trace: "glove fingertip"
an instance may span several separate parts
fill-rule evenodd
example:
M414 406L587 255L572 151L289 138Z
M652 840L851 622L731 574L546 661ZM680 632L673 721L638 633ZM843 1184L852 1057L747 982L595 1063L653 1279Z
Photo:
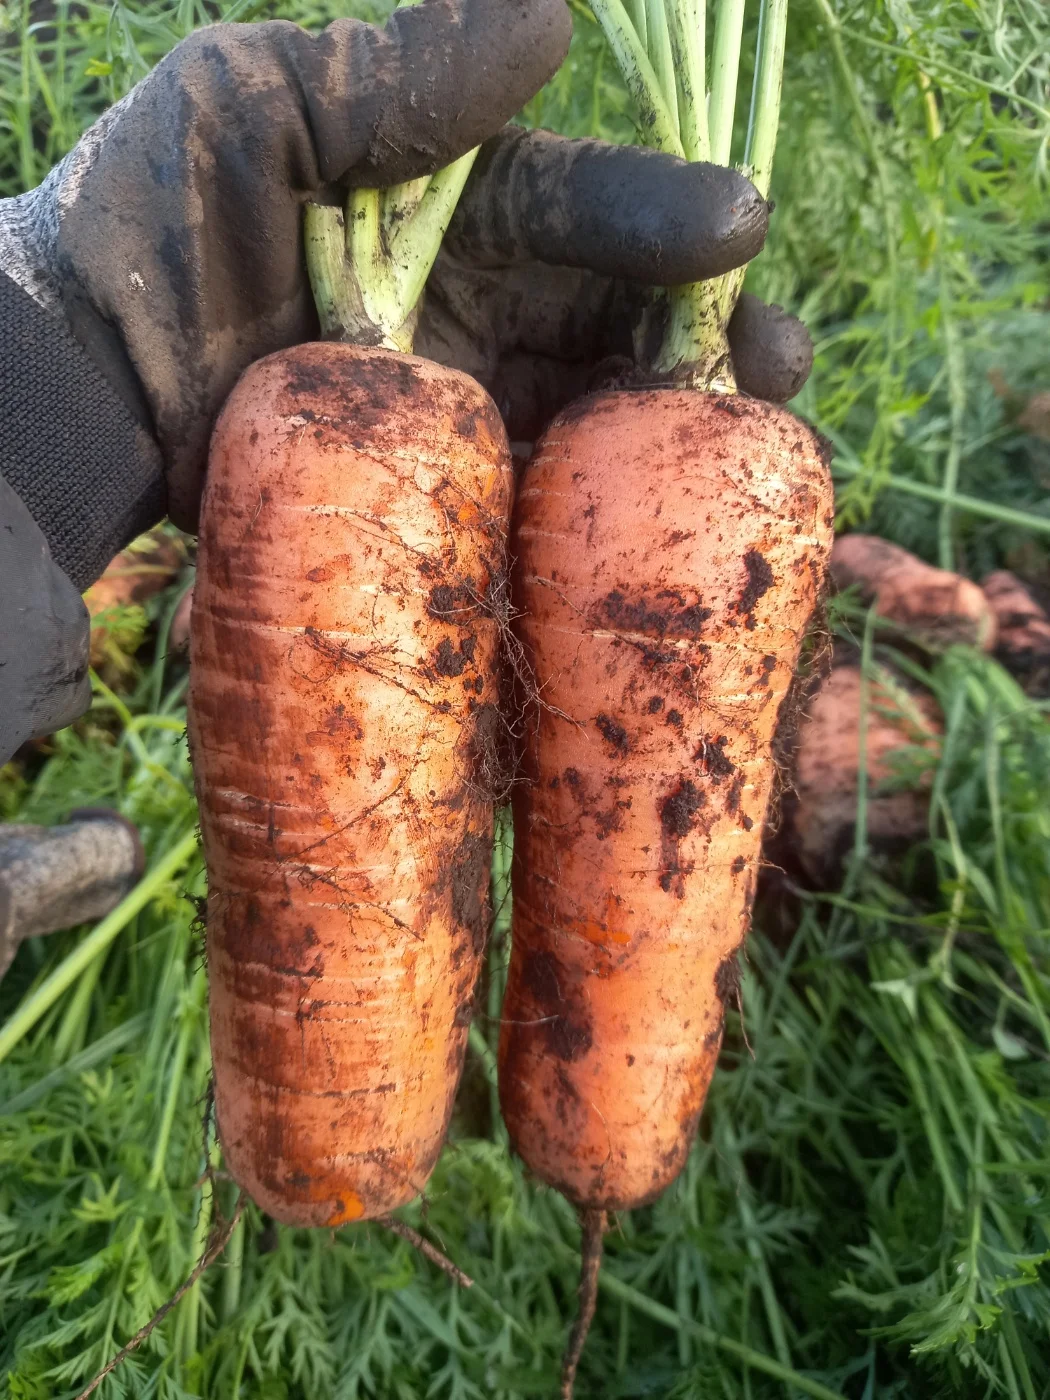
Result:
M737 383L742 392L775 403L786 403L800 391L812 370L814 352L812 339L804 324L778 306L768 304L745 292L740 298L729 327L729 337Z

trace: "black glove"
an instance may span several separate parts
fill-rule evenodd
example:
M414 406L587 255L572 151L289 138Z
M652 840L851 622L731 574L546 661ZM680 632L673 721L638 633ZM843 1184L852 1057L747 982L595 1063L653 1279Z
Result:
M235 380L253 359L318 335L302 249L302 206L310 199L335 199L346 186L386 186L435 170L488 137L430 284L417 339L418 351L475 373L497 396L514 436L530 436L550 412L586 385L597 362L630 351L630 323L640 283L694 280L752 258L765 238L767 207L742 176L650 152L500 129L562 61L571 29L563 0L426 0L396 13L383 29L342 19L314 38L287 22L207 27L183 42L123 101L108 111L38 189L0 205L0 270L19 285L0 295L0 380L6 386L25 334L15 346L10 326L37 312L38 334L77 361L89 401L103 409L107 427L97 442L79 413L64 430L70 396L54 393L44 377L17 406L24 426L14 451L0 416L0 470L29 507L57 562L82 589L127 541L165 513L186 530L195 530L211 424ZM782 400L799 388L809 368L809 339L796 321L757 305L738 312L730 333L742 388ZM51 417L44 434L30 431L43 415Z

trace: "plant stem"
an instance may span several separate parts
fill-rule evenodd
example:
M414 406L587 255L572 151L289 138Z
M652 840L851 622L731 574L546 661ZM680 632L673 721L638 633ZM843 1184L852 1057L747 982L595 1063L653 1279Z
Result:
M763 197L768 197L779 121L786 42L788 0L764 0L760 11L756 55L756 64L743 166L745 172ZM719 304L727 324L738 299L747 269L739 267L722 278Z
M350 193L344 212L329 206L307 205L304 226L308 270L324 337L362 345L378 345L407 353L412 351L419 302L442 240L477 155L477 147L434 176L401 184L387 191L359 189Z
M883 489L895 490L934 502L950 504L954 509L997 521L1039 534L1050 535L1050 517L1044 517L958 492L948 492L945 488L889 474L879 483ZM867 469L862 463L844 458L839 440L833 434L828 433L838 450L832 471L853 477L867 475Z
M671 90L676 96L676 106L683 153L691 161L711 159L705 83L706 0L677 0L671 7L669 33L674 65Z
M763 0L759 23L756 70L754 79L744 164L752 182L764 197L768 196L779 120L786 41L788 0Z
M645 0L648 54L676 133L681 140L675 69L675 57L672 53L671 28L680 17L680 10L686 7L690 0L677 0L670 18L663 0ZM700 88L701 100L703 95L703 66L701 61L700 71Z
M711 69L711 86L709 106L710 148L709 159L716 164L727 166L730 162L742 37L745 0L724 0L717 10Z
M307 264L323 337L329 340L345 340L358 344L377 344L375 329L368 320L358 278L346 255L346 228L342 211L334 207L308 204L304 216L304 235Z
M842 1394L807 1377L771 1357L689 1318L684 1317L661 1304L638 1289L622 1281L606 1269L600 1275L599 1288L625 1302L636 1311L673 1330L687 1330L701 1342L732 1355L745 1364L817 1400L845 1400Z
M477 156L479 148L475 148L432 177L411 220L401 224L390 238L392 255L400 269L403 324L414 313L456 207Z
M655 71L621 0L592 0L592 9L606 37L636 108L640 134L644 144L674 155L684 156L675 122L659 85Z
M670 311L668 327L654 366L657 372L670 374L698 389L709 389L726 393L736 392L727 331L730 309L723 305L722 288L723 278L671 288Z
M146 1188L152 1193L156 1191L164 1178L168 1148L178 1106L191 1042L197 1029L197 1019L189 1005L182 1010L183 1019L171 1064L169 1083ZM204 974L201 969L195 977L189 993L189 1000L198 1010L203 1002L204 984Z
M743 0L718 0L710 108L706 98L706 0L645 0L646 41L642 40L621 0L593 0L592 8L613 51L637 109L642 138L649 146L693 160L714 159L726 164L730 154L745 5ZM726 330L743 280L741 271L705 282L670 288L667 330L652 369L693 387L732 393L736 388ZM757 57L748 152L768 188L779 108L784 50L787 0L765 0ZM640 20L643 7L632 3L632 11Z

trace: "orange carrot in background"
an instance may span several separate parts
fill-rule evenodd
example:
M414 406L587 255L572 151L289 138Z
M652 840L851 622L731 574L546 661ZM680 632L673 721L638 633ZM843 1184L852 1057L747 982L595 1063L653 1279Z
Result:
M997 620L997 655L1007 669L1018 678L1028 693L1037 696L1050 696L1050 617L1025 584L1013 573L1007 570L997 570L984 577L981 588Z
M91 620L90 662L110 683L118 684L134 672L133 658L148 628L148 619L142 605L172 584L187 562L188 552L184 540L169 526L159 526L136 538L111 561L102 575L83 595Z
M852 842L856 820L861 764L862 696L861 670L855 664L836 665L809 701L799 728L792 777L793 794L786 839L804 872L819 886L833 881ZM943 725L937 705L929 694L905 692L881 667L869 686L868 708L864 723L864 749L868 788L865 815L867 841L875 848L890 852L911 846L928 833L929 768L913 781L904 780L894 758L923 749L933 762L938 752Z
M994 610L978 585L959 574L932 566L899 546L872 535L853 533L837 538L831 560L832 579L839 590L856 585L864 602L873 602L879 617L901 629L905 635L928 649L939 650L956 642L990 651L996 644L996 619Z

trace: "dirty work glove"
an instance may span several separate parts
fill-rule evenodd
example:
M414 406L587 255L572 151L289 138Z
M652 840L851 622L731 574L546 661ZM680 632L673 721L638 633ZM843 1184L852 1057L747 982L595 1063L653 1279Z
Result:
M417 353L466 370L490 389L513 439L533 441L557 411L579 395L628 373L636 346L658 344L663 327L658 316L650 319L647 336L637 334L653 286L669 286L716 276L750 260L760 251L767 231L768 205L741 174L718 166L689 163L655 151L508 127L483 147L428 284L415 344ZM753 396L784 403L800 390L812 366L812 343L804 326L785 312L744 294L728 326L738 388Z
M435 170L489 137L429 292L417 349L476 373L497 395L517 436L533 432L538 417L558 406L551 370L565 363L579 380L596 361L628 349L631 296L625 280L665 282L720 272L755 255L765 235L767 207L742 177L651 153L502 130L504 123L559 65L571 30L563 0L426 0L396 13L383 29L342 19L314 38L288 22L213 26L186 39L125 99L107 112L39 188L0 206L0 472L29 510L33 552L45 548L78 590L90 584L122 545L166 513L182 528L195 530L210 430L222 401L249 362L319 333L302 256L301 209L309 199L338 199L346 186L386 186ZM748 345L764 337L766 374L740 377L748 391L785 398L806 377L808 342L795 321L756 308L757 333L733 338L740 370ZM50 658L0 655L0 687L11 688L11 666L34 671L22 693L52 692L47 721L25 714L13 726L23 738L54 725L59 685ZM66 723L83 709L83 680L68 676ZM4 538L0 527L0 608L6 596Z

